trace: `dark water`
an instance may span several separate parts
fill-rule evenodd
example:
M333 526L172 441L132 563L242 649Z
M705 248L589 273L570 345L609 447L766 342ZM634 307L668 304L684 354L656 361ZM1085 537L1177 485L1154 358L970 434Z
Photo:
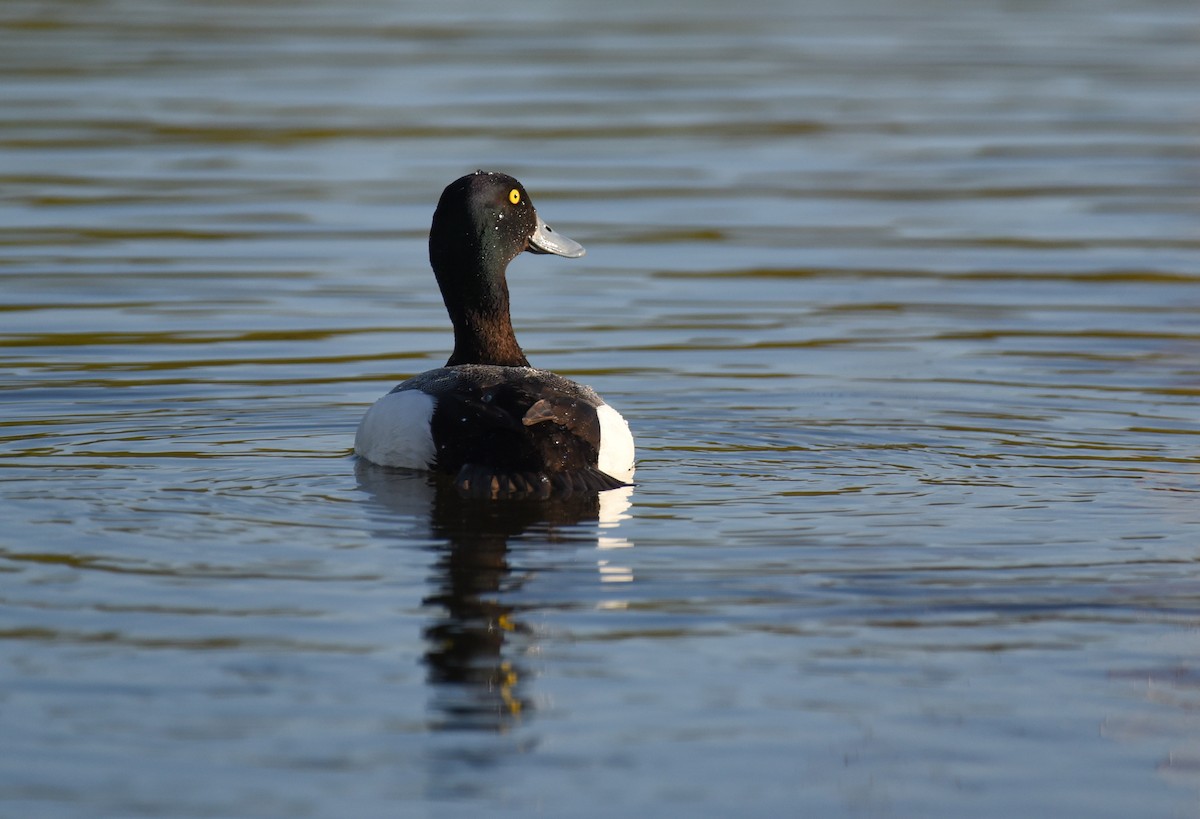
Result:
M4 0L0 27L0 815L17 817L736 816L1194 816L1200 796L1200 10L1193 1L650 4L610 3L199 2ZM465 505L416 479L356 466L348 452L363 409L400 378L445 361L451 339L423 249L430 213L444 184L479 166L521 177L546 219L590 249L582 261L523 256L510 271L518 333L532 361L592 384L630 420L639 444L638 486L630 493L549 505Z

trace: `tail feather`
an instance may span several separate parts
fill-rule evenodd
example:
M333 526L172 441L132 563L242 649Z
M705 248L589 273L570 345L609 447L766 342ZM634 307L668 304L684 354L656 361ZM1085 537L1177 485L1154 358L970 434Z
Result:
M630 485L592 467L579 470L552 473L538 472L502 472L484 465L468 463L463 465L453 480L458 491L468 496L486 498L520 498L543 499L555 496L563 496L578 492L596 492L614 489Z

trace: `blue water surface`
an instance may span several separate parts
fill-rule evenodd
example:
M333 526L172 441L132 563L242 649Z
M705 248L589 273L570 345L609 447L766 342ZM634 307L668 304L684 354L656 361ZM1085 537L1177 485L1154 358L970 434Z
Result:
M0 22L0 815L17 817L800 816L861 817L1194 816L1200 791L1200 367L1199 8L1189 0L1119 0L689 3L476 2L5 0ZM478 166L516 174L550 223L589 248L583 260L522 256L510 268L515 326L530 360L594 386L630 420L640 448L635 489L549 503L472 503L416 477L356 464L349 450L363 410L401 378L445 362L450 327L425 256L429 218L443 185Z

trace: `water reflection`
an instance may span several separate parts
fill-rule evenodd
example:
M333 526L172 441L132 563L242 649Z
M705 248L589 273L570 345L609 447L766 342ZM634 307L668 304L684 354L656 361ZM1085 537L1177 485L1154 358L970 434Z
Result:
M437 555L429 581L430 593L421 601L435 613L423 631L427 649L424 656L431 693L431 726L439 730L506 731L530 712L533 701L529 693L530 672L523 658L531 653L537 636L521 615L530 609L506 601L535 575L514 568L510 555L510 542L534 531L541 545L593 543L604 552L633 545L610 531L628 506L632 487L604 493L576 493L563 498L496 501L462 496L449 482L433 476L397 471L360 461L355 465L359 486L390 513L387 537L395 537L396 514L411 520L413 529L427 529ZM597 560L599 582L630 582L633 571L607 557ZM420 538L416 531L404 533L406 538ZM595 522L599 529L579 525Z

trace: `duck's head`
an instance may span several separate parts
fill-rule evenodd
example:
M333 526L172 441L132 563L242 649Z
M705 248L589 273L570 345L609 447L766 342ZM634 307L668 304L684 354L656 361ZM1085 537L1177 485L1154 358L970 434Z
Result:
M456 332L456 351L450 363L485 363L520 364L526 363L512 335L505 270L510 262L523 251L577 258L586 252L580 244L552 230L537 213L522 183L507 174L481 171L459 178L444 189L434 214L429 239L430 260Z
M586 250L578 243L554 231L539 217L525 188L518 180L506 174L481 171L460 178L446 187L442 194L433 217L430 235L430 256L435 270L444 265L459 265L473 260L487 268L504 267L521 252L550 253L570 258L582 257Z

